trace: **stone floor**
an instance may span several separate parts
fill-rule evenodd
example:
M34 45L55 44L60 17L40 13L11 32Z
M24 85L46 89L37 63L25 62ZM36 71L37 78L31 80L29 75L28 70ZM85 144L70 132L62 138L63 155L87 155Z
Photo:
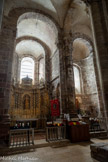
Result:
M90 145L91 143L106 142L104 143L108 142L108 139L103 140L97 139L93 139L89 142L85 142L77 143L73 144L73 143L67 146L63 147L47 147L39 148L35 149L35 151L27 153L19 154L10 156L6 156L0 157L0 162L35 162L33 161L38 162L92 162L96 161L92 159L90 153ZM41 144L41 141L40 142Z

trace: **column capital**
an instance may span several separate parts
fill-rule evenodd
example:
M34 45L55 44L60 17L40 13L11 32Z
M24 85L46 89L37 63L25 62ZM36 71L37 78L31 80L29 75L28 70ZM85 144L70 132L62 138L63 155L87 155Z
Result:
M63 49L63 43L65 45L69 44L68 45L72 43L73 41L73 35L72 37L73 34L71 32L66 35L63 34L65 33L60 33L58 36L58 41L57 45L59 46L60 45Z
M73 35L72 32L70 32L66 35L64 35L63 39L67 41L71 42L72 40Z

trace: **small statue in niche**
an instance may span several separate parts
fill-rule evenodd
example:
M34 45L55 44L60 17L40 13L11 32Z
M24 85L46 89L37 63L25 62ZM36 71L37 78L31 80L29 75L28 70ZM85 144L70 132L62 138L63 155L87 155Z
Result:
M24 98L24 107L22 108L26 109L30 109L30 99L29 95L25 95Z

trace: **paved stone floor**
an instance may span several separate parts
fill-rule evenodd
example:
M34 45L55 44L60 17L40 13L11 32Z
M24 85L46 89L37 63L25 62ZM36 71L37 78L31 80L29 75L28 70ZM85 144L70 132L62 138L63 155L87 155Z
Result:
M35 162L33 161L38 162L93 162L95 161L91 158L90 151L90 145L91 143L106 142L104 143L108 142L108 139L106 140L93 139L89 142L85 142L77 143L73 144L73 143L67 146L56 148L58 147L47 147L39 148L35 149L35 151L27 153L20 154L9 156L0 157L0 162Z

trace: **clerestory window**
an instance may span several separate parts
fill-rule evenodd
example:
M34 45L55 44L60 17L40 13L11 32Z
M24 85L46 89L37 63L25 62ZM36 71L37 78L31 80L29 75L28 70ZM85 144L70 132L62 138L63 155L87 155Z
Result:
M28 76L30 78L34 80L34 60L32 58L28 57L24 57L21 62L21 68L20 79L24 78Z

